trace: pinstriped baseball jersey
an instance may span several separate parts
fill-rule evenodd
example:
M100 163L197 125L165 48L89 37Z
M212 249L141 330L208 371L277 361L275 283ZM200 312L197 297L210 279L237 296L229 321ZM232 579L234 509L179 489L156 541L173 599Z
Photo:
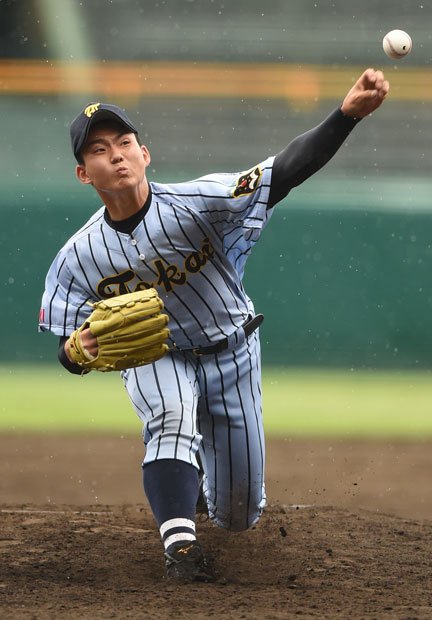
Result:
M243 287L242 278L247 257L273 211L267 208L273 162L273 156L245 173L213 174L188 182L171 185L152 183L143 218L131 226L112 226L103 207L59 251L47 275L39 328L65 337L82 324L91 312L89 302L153 286L158 290L170 319L169 326L176 348L154 364L129 369L121 374L132 404L143 425L146 464L162 459L178 459L198 467L197 454L198 450L205 470L204 485L210 516L218 525L235 530L245 529L257 521L265 503L264 474L264 435L261 411L260 349L258 330L232 349L198 358L189 350L217 342L233 334L255 310Z
M108 224L103 207L66 243L55 259L47 275L39 329L67 336L84 322L91 312L90 302L149 287L155 287L163 300L170 319L171 338L179 348L189 349L196 346L204 346L226 337L242 324L254 307L241 284L246 260L273 210L267 210L273 156L245 173L213 174L185 183L167 184L150 183L151 201L144 217L130 234L119 232Z

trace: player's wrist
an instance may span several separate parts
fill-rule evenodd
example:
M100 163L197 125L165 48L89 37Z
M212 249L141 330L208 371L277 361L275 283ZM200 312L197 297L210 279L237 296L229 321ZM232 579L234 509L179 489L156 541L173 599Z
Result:
M347 106L342 103L338 109L341 120L351 127L351 128L358 124L362 119L363 117L357 113L353 113L355 112Z

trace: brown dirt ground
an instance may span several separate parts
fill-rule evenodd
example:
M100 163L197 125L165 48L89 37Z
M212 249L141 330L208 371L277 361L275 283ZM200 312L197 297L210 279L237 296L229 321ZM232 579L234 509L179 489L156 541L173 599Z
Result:
M217 584L173 585L165 581L161 542L142 492L140 464L143 449L139 437L73 437L0 435L0 618L43 620L104 618L147 619L290 619L432 619L432 452L430 443L277 440L268 440L267 479L269 505L257 527L238 535L221 530L208 521L200 520L197 527L202 543L214 560L218 576Z

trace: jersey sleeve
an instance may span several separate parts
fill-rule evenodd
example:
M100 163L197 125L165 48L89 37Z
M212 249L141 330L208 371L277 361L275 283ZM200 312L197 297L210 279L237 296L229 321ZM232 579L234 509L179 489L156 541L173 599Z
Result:
M156 198L160 196L175 203L183 204L197 212L201 217L209 221L221 237L233 228L240 229L247 240L253 241L257 240L269 217L268 207L269 201L270 186L274 156L273 156L245 171L229 173L213 173L188 182L170 185L159 186L152 184L154 194Z
M39 316L39 332L50 331L59 336L68 336L83 323L93 310L88 302L93 301L91 297L71 273L68 267L68 252L63 249L59 253L51 265L45 280L45 289L43 294Z
M272 168L274 156L262 162L245 171L225 174L214 174L203 177L200 181L200 188L202 192L204 205L200 208L200 213L208 216L221 235L225 234L234 228L241 229L245 239L252 242L257 241L269 217L268 206Z
M163 185L151 184L156 201L159 196L164 200L184 206L195 213L208 224L212 234L221 239L224 252L237 271L240 277L243 277L246 260L274 211L269 206L269 198L274 156L271 157L245 171L230 173L218 173L210 174L188 182L171 185Z

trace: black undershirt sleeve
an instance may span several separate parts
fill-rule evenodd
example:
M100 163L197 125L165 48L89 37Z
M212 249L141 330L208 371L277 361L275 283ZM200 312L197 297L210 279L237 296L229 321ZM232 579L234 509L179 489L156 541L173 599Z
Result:
M325 165L339 149L352 130L361 119L352 118L347 116L338 108L327 117L322 123L292 140L282 152L275 156L273 167L268 208L272 207L286 196L292 188L299 185Z
M83 370L83 368L78 364L70 361L66 355L64 348L64 345L68 338L69 337L61 336L59 342L58 354L58 358L60 362L67 370L73 374L79 374L77 375L87 374L88 370Z

